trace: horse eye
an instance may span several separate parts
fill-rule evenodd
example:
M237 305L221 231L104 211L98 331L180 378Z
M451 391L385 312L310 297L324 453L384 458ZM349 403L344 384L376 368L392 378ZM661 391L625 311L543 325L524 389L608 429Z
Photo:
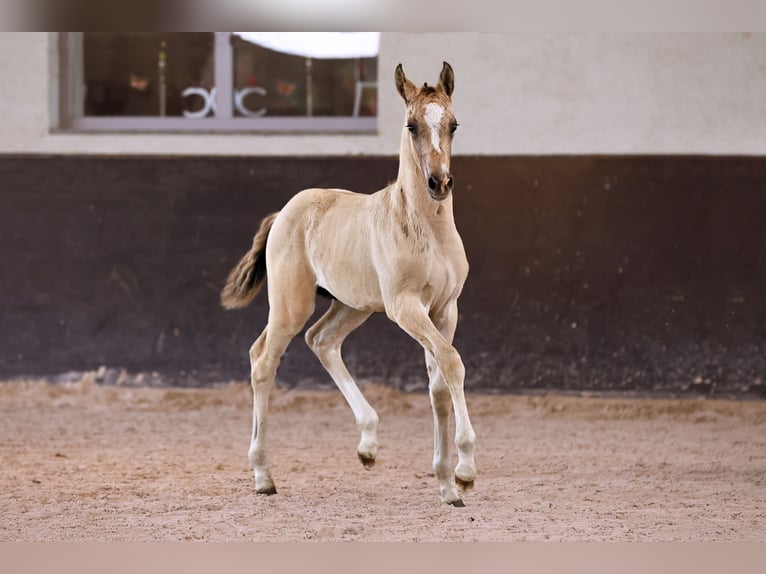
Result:
M458 123L453 123L450 127L450 133L454 133L459 125Z
M407 124L408 131L409 130L412 134L416 134L417 130L417 125L411 122Z

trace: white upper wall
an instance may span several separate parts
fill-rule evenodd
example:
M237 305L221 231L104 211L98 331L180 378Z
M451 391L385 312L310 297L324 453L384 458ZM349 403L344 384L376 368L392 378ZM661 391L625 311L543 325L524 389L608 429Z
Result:
M393 84L393 71L399 61L415 84L435 83L443 60L452 63L456 76L454 106L460 127L453 152L464 155L572 154L723 154L766 155L766 34L575 34L383 33L381 39L378 135L140 134L79 134L55 133L57 70L54 37L47 33L0 33L0 153L295 155L396 155L403 121L403 106Z

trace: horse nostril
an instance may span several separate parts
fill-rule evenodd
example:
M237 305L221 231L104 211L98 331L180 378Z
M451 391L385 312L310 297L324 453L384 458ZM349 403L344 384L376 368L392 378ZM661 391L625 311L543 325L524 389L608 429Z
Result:
M428 180L428 185L430 190L434 191L437 189L438 185L438 181L432 176L430 176Z
M453 180L452 176L449 176L446 182L446 188L449 192L453 187Z

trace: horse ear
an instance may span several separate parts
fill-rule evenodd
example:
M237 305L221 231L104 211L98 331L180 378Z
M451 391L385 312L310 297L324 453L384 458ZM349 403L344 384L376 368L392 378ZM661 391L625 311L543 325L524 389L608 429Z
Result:
M403 99L404 99L405 103L409 103L409 102L416 92L417 90L416 86L405 76L401 63L396 67L395 74L395 81L397 89Z
M448 62L444 61L443 64L443 68L440 74L439 80L439 84L445 92L447 96L451 97L451 96L454 91L454 72L451 66Z

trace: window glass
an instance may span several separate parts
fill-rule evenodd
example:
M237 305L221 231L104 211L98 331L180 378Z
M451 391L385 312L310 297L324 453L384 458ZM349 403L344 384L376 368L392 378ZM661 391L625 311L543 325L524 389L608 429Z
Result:
M313 53L324 54L320 51L289 44L292 36L305 36L301 34L285 33L283 43L269 42L270 38L259 44L260 35L256 33L238 33L233 36L234 55L235 115L312 116L377 116L377 57L363 57L363 50L355 50L353 43L346 51L352 57L312 57ZM315 34L314 42L319 43L323 41L323 34ZM273 49L269 46L290 50L294 53ZM248 39L251 34L256 40ZM315 43L311 48L318 48Z
M184 108L201 107L201 102L182 95L186 88L196 86L212 87L214 33L84 33L83 44L84 116L182 116Z
M84 33L60 33L59 46L61 51L60 100L62 129L108 131L179 131L210 130L363 132L376 129L378 108L377 87L379 33L359 32L312 32Z

